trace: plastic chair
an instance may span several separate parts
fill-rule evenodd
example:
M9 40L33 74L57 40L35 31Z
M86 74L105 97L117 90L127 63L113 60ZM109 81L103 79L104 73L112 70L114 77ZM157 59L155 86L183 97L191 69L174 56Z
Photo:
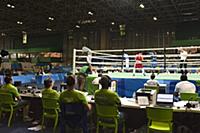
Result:
M53 130L54 130L55 133L58 122L58 118L59 114L58 115L59 109L59 104L57 99L47 98L42 98L43 111L42 122L42 130L44 126L44 122L45 118L50 118L55 119L54 126Z
M145 84L145 89L156 90L157 93L159 93L159 86L154 86Z
M13 98L12 94L8 93L0 93L0 119L3 112L10 112L9 118L8 121L8 127L12 126L11 125L11 121L13 117L13 113L20 108L21 108L23 107L18 107L17 104L13 99Z
M180 93L180 99L183 100L187 100L194 101L198 100L198 93Z
M60 117L60 127L61 133L65 133L65 125L67 125L71 128L74 129L78 128L82 128L83 132L84 133L88 133L87 120L87 110L84 104L80 103L61 103L60 106L61 110Z
M200 91L200 80L196 80L196 85L198 94Z
M118 131L119 120L120 120L119 114L118 107L113 105L109 105L97 104L96 102L97 121L97 126L96 133L99 133L99 127L101 126L110 128L114 128L114 133L117 133ZM123 127L123 133L125 133L125 123L126 122L122 121Z
M147 107L147 111L148 125L148 133L150 133L152 131L168 132L172 132L174 130L172 129L173 121L172 123L173 117L173 109L169 108L153 107Z

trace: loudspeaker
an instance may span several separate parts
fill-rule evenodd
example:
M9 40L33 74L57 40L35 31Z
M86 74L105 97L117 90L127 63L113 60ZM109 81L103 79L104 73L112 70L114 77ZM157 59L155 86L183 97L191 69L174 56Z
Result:
M9 55L9 52L5 50L1 50L0 55L3 57Z

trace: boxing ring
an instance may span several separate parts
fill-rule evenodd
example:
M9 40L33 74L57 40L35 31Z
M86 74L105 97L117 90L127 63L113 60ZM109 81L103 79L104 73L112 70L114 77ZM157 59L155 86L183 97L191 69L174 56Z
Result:
M187 64L187 68L180 68L181 61L180 60L180 55L179 51L180 47L159 48L137 49L128 49L106 50L90 50L91 58L91 64L94 69L93 73L87 78L92 78L97 77L98 73L96 72L101 72L110 76L113 80L117 80L117 91L120 96L132 97L133 93L138 89L144 87L144 83L149 79L152 72L156 74L156 79L162 84L166 84L166 93L173 93L176 84L179 80L181 75L181 69L187 70L188 80L194 83L197 87L198 94L200 90L197 84L196 85L197 80L200 80L200 46L196 46L194 47L181 47L181 49L184 49L188 52L186 64ZM87 59L89 54L81 49L74 49L73 54L73 74L77 73L80 68L88 64ZM143 61L142 62L144 71L147 74L143 75L139 70L133 77L133 72L136 55L138 53L142 53L143 57ZM155 64L156 61L156 66Z

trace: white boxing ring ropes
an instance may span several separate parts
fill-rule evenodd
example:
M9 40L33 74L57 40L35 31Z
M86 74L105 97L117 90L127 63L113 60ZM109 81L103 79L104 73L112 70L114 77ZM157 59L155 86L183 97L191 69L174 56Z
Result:
M144 58L142 62L145 71L153 70L158 69L162 71L162 70L166 72L171 70L175 71L179 71L180 70L179 66L182 62L180 60L180 54L178 50L180 49L180 48L185 50L188 51L187 58L187 67L186 69L190 71L194 70L195 71L199 71L200 69L200 46L194 46L190 47L180 47L158 48L136 49L119 49L113 50L115 49L109 50L90 50L90 53L92 58L91 65L97 70L109 71L109 70L113 71L117 70L122 72L125 70L133 70L135 61L136 53L140 53L139 52L143 53L143 58ZM86 52L81 49L74 49L73 52L73 74L75 74L81 67L86 65L88 64L87 59L88 55L87 52ZM152 56L153 55L149 54L153 52L157 53L153 56L156 56L157 67L155 68L151 67L152 61ZM126 66L126 61L124 55L124 53L128 54L128 57L129 67Z

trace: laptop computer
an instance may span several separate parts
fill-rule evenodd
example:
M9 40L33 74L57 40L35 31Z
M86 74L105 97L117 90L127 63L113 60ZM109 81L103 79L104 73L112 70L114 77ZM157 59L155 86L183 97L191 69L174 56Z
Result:
M172 107L173 105L173 99L174 95L172 94L157 94L156 104L157 106L166 107Z

